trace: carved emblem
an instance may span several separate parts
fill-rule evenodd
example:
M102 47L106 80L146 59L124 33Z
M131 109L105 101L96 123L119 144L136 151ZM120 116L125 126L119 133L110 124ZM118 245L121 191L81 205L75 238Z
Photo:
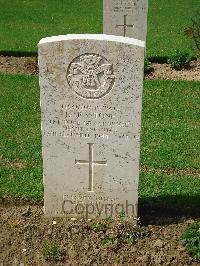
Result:
M113 86L115 81L115 77L113 73L113 65L109 63L105 58L96 54L85 54L75 58L70 64L68 68L67 75L67 79L70 86L75 92L79 96L86 99L99 99L103 97L110 92Z

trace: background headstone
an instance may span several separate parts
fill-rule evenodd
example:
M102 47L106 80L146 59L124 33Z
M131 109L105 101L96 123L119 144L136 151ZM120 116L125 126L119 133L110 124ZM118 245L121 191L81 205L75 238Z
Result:
M64 215L94 217L99 215L103 217L117 215L123 211L132 216L137 216L138 188L140 141L141 106L142 99L143 81L144 42L122 37L102 35L69 35L42 39L39 44L39 61L41 96L43 162L45 214L53 216L59 216Z
M148 0L104 0L104 21L103 25L104 29L103 32L104 34L120 36L129 37L141 40L146 41L147 29L148 2Z

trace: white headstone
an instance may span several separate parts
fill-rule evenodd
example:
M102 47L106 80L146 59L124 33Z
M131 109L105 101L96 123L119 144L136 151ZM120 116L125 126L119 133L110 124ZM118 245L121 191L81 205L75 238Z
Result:
M104 29L103 33L106 34L120 36L129 37L141 40L146 41L147 29L147 24L148 4L148 0L104 0L104 24L103 22Z
M43 165L44 181L44 198L46 215L55 216L69 215L73 217L80 216L86 217L107 216L117 216L121 211L130 216L137 216L140 137L141 108L143 81L144 42L128 38L103 35L67 35L42 39L39 44L39 62L41 97L42 127Z

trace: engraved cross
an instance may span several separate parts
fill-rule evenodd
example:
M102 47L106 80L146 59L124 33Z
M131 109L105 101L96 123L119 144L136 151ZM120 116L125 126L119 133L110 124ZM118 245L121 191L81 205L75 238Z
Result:
M93 192L93 169L94 165L107 165L107 161L94 161L93 158L93 151L94 143L88 143L89 147L89 160L75 160L75 164L84 164L89 165L89 183L88 192Z
M122 36L126 37L126 32L128 27L132 27L133 29L134 25L128 25L127 22L127 15L124 15L124 24L122 25L116 25L117 29L119 27L123 27L124 33L124 35Z

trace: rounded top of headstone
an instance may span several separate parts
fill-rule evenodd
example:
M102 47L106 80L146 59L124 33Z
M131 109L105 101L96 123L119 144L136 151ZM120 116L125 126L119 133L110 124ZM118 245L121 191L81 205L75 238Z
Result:
M145 42L137 39L126 37L110 35L102 34L70 34L66 35L63 35L48 37L41 39L37 46L48 43L57 42L71 40L91 40L108 41L120 43L129 44L141 47L145 47Z

